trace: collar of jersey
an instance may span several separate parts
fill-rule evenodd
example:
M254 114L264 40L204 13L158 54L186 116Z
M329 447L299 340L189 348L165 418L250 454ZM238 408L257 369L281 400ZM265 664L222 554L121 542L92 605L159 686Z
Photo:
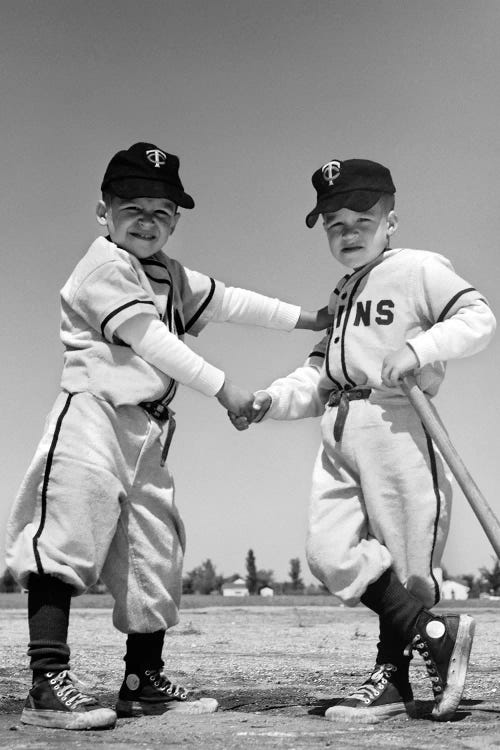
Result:
M375 267L381 263L388 258L388 257L396 252L400 252L398 248L394 248L386 247L374 260L354 270L348 278L347 283L352 280L357 279L360 275L364 275L369 272Z

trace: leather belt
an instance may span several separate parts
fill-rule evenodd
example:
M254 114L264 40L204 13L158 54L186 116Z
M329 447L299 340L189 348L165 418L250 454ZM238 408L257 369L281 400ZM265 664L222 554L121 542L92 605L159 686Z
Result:
M155 419L159 422L162 423L168 422L167 432L162 450L160 464L163 468L165 464L176 427L176 422L173 410L167 405L161 402L143 402L139 405Z
M355 400L368 399L371 393L372 388L360 388L362 387L345 390L337 390L331 392L327 402L327 406L334 407L338 407L338 410L334 425L334 438L336 442L341 440L349 408L349 402Z

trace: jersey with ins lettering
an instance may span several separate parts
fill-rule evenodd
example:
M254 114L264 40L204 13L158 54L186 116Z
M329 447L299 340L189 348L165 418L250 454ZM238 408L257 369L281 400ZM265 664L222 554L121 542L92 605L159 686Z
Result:
M359 386L373 389L372 400L404 399L401 388L384 386L381 377L382 362L387 354L408 344L415 351L419 364L418 382L422 389L431 397L436 394L443 379L446 360L472 355L486 346L494 330L494 318L483 296L466 281L456 274L450 262L444 256L428 251L396 248L387 250L373 262L343 277L331 295L329 308L334 315L333 328L314 348L304 365L286 378L277 380L268 390L274 400L267 416L277 419L291 419L321 415L329 393L333 390Z

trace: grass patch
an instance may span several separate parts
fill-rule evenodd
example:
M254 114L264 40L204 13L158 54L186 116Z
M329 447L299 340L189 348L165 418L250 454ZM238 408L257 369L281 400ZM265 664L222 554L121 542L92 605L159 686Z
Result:
M330 595L302 596L286 596L264 597L257 596L231 597L216 595L206 595L190 594L182 597L181 609L205 609L209 607L262 607L285 606L293 607L302 606L339 606L338 600ZM113 600L110 594L85 594L72 599L72 609L112 608ZM0 593L0 609L20 609L27 608L27 594L23 592L7 594Z
M328 595L311 595L262 597L258 596L234 597L226 597L218 595L204 595L190 594L183 596L181 603L181 609L204 609L211 607L307 607L323 606L335 607L341 605L335 597ZM476 609L500 609L500 600L469 599L464 601L450 600L445 600L438 605L438 609L469 611ZM112 608L113 600L110 594L85 594L72 599L72 609L81 609ZM27 609L27 596L25 592L8 594L0 592L0 609Z

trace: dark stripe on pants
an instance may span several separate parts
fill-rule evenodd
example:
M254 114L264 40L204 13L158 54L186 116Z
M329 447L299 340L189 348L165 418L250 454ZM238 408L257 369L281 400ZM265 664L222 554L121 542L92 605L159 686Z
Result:
M433 443L424 425L422 425L425 433L430 461L433 485L434 492L436 500L436 515L434 523L433 539L432 544L430 564L430 574L434 583L435 591L435 599L434 604L438 603L440 599L440 592L439 585L434 575L433 568L433 559L437 535L441 506L441 500L439 488L436 457Z
M68 410L73 394L68 394L66 402L57 420L55 430L47 457L41 496L41 517L39 527L33 538L33 549L39 575L45 574L43 568L38 550L38 540L44 528L46 515L47 493L53 459L63 419Z

